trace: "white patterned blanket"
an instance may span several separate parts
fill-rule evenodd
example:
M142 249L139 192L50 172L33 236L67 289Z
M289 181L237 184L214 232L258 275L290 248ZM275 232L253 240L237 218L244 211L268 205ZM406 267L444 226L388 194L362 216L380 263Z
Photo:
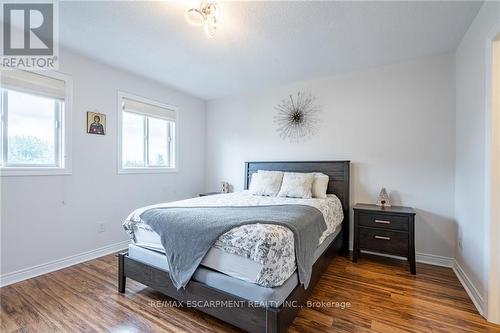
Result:
M226 252L242 256L259 263L262 267L255 283L265 287L274 287L282 285L296 270L294 239L292 231L284 226L265 224L251 224L234 228L219 237L213 247ZM241 206L286 205L308 205L316 208L323 214L327 227L320 239L319 244L339 226L343 219L343 214L340 200L333 194L324 199L303 199L272 197L254 196L245 191L233 193L201 197L149 206L135 210L124 222L124 228L132 234L136 223L142 228L147 227L140 218L141 214L148 209L162 207L206 207Z

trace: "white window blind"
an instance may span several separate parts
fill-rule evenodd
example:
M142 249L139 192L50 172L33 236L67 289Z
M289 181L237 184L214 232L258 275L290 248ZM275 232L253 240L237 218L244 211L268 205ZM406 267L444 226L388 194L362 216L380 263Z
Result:
M50 98L64 100L66 92L65 87L65 82L51 77L40 75L35 73L18 70L2 70L0 77L2 89L14 90L32 94L41 95Z
M136 101L125 97L122 100L122 107L123 111L159 118L175 122L176 118L176 111L163 107L161 107L148 103Z

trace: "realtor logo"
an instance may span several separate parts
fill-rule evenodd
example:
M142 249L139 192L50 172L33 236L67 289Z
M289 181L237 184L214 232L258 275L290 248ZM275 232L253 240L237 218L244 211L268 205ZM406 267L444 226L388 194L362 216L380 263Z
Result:
M57 12L57 3L52 2L22 3L17 2L15 3L4 3L2 7L2 16L3 20L2 65L6 67L22 69L57 69L57 25L55 20Z

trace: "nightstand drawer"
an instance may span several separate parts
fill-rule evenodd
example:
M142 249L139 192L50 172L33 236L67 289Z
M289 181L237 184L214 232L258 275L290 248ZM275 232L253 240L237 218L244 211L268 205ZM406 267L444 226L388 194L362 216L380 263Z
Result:
M407 256L408 252L408 234L403 232L398 232L386 230L365 228L359 227L359 246L361 249L377 251L397 255Z
M404 216L371 213L359 212L359 226L371 227L408 231L408 217Z

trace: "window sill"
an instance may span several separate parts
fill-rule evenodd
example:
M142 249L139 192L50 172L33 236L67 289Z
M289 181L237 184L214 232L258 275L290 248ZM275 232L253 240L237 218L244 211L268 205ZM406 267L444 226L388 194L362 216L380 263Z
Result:
M151 167L145 167L143 168L139 167L137 168L119 168L118 170L118 174L153 174L170 173L174 173L178 172L178 168L173 168Z
M44 176L65 175L71 175L71 171L69 168L43 167L2 167L0 170L0 177L9 176Z

